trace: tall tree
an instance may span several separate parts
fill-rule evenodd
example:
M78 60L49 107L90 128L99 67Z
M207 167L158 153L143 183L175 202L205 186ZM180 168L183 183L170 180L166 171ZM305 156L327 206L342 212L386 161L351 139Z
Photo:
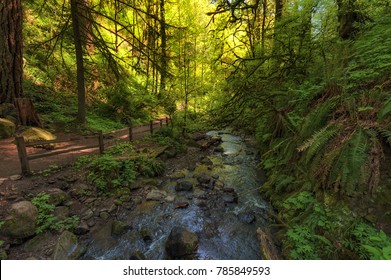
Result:
M22 9L21 0L1 0L0 3L0 103L6 102L13 103L14 99L22 96L23 94L22 82L23 72L22 38Z
M79 15L79 6L81 3L77 0L71 0L71 14L73 27L74 43L76 56L77 74L77 85L78 105L78 109L77 120L81 123L85 123L86 119L85 98L86 94L85 87L84 66L83 55L83 47L81 27Z

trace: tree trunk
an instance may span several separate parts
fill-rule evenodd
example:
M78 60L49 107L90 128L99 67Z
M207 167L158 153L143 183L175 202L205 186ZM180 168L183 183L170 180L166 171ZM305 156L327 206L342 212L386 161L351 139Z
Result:
M81 31L78 10L78 0L71 0L71 12L73 28L74 42L76 55L77 75L77 83L78 105L78 113L77 118L78 122L83 124L86 122L85 101L85 82L84 73L83 50L83 46L81 36Z
M356 11L356 0L337 0L338 10L339 32L340 37L345 40L348 39L353 39L355 34L358 32L357 28L354 23L363 22L362 14Z
M0 103L14 103L14 99L23 96L22 80L23 76L23 66L22 43L22 11L21 0L1 0L0 7Z
M159 97L163 97L165 90L166 86L167 70L168 66L167 59L167 36L166 32L165 11L165 0L160 0L160 21L161 43L161 65L160 82Z

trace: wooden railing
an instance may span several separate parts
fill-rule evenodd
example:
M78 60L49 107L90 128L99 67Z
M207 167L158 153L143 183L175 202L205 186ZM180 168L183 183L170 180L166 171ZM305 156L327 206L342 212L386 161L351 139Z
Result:
M105 137L111 136L121 131L127 130L127 137L129 141L133 141L134 135L134 128L140 127L140 126L134 127L131 125L127 128L109 132L104 134L101 132L95 135L80 137L76 137L68 139L56 140L46 140L42 141L26 142L22 136L15 137L22 174L27 175L31 174L31 170L30 166L29 161L61 154L84 150L98 148L101 155L105 149L105 145L104 141ZM64 149L56 151L49 151L44 153L40 153L28 154L27 149L28 147L45 146L55 144L72 142L73 141L81 141L96 138L96 143L91 145L87 145ZM137 133L141 133L150 132L152 135L156 129L157 130L163 127L163 118L156 121L150 121L149 126L147 130L138 131ZM171 121L167 116L165 119L165 125L168 126ZM147 125L140 125L145 126Z

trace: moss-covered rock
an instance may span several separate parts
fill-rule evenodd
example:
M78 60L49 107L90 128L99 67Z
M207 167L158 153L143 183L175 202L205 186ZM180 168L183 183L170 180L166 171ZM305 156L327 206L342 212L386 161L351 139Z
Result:
M15 132L15 124L9 120L1 118L0 119L0 139L3 139L8 138L14 136Z
M36 207L31 202L27 201L20 201L12 205L9 211L9 215L6 217L5 222L1 229L1 233L12 238L22 239L35 235L37 216L38 218L38 211Z
M38 141L43 140L55 140L56 138L56 136L50 132L46 130L40 128L32 127L22 132L20 136L22 136L26 142Z

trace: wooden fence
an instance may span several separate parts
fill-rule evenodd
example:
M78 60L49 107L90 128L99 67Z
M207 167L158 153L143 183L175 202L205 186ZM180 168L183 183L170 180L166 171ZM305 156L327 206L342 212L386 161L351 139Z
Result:
M88 149L99 148L100 155L104 152L105 148L104 138L115 138L114 134L128 130L127 131L127 137L129 141L133 141L135 133L134 134L134 129L144 126L148 127L147 125L143 125L134 127L130 125L128 128L118 130L103 134L102 131L95 135L67 139L57 140L50 140L42 141L26 142L22 136L15 137L22 174L27 175L31 174L31 171L29 161L61 154L84 150ZM94 144L87 145L71 148L54 151L49 151L44 153L40 153L28 154L27 147L45 146L55 144L72 142L73 141L82 141L89 139L96 139L96 143ZM153 134L155 130L158 130L163 127L163 118L156 121L150 121L148 130L140 130L136 133L142 134L148 132ZM168 126L171 121L167 116L165 119L165 125Z

